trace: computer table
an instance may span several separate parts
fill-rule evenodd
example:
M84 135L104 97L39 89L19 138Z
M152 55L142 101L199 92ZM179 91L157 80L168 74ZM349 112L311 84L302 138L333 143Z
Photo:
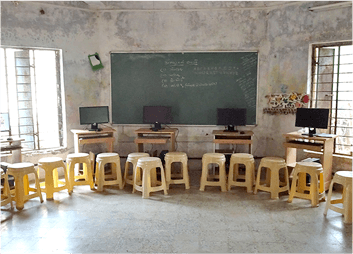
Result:
M176 138L176 134L178 130L177 128L167 128L161 129L157 131L154 131L149 128L142 128L134 131L137 135L137 136L134 141L137 145L137 151L140 152L144 152L144 144L166 144L169 140L170 144L170 150L168 151L172 152L176 150L175 148Z
M332 164L334 144L334 139L338 137L338 135L332 134L326 134L310 137L298 132L291 132L283 135L286 140L283 144L286 149L285 152L286 162L289 167L295 167L297 160L297 149L302 149L319 152L322 152L321 159L321 163L323 167L324 173L324 189L328 191L331 180L332 168Z

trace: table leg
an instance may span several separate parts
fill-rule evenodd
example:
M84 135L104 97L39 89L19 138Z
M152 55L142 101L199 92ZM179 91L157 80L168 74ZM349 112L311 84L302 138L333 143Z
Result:
M332 161L333 155L334 139L329 139L331 140L326 140L324 144L323 151L322 160L322 164L324 172L324 189L327 190L329 189L330 184L332 176Z
M108 144L107 142L107 148L108 152L111 152L109 153L113 152L113 142L109 142Z

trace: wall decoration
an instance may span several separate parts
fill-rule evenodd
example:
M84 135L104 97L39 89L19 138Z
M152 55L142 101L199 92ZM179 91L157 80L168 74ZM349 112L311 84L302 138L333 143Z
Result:
M276 114L287 114L291 113L294 114L296 113L296 109L299 108L307 107L309 101L309 97L307 94L303 94L294 92L288 94L284 93L280 94L271 94L264 97L268 98L268 103L269 107L263 109L263 113Z
M101 60L98 53L96 52L95 54L89 55L88 56L89 61L93 71L98 70L103 68L104 67L102 63L101 64Z

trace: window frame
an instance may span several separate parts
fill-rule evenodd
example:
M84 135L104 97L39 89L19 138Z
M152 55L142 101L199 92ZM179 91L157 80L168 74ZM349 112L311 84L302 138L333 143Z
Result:
M316 43L310 45L311 50L311 54L310 61L311 59L310 74L310 83L308 87L308 93L310 93L310 108L315 108L314 101L317 103L317 93L314 97L314 92L318 93L319 92L317 88L313 87L318 85L317 78L318 73L316 70L318 62L315 61L319 57L316 53L316 49L328 47L336 47L347 46L347 45L351 46L353 41L336 41L338 42L322 43ZM330 134L336 134L337 130L337 124L338 116L337 112L339 99L338 98L339 90L334 91L333 84L338 83L337 80L333 80L332 83L331 89L333 93L337 93L334 99L332 94L330 103L332 104L334 100L336 104L335 108L330 107L330 113L329 118L328 129ZM336 148L337 138L334 141L334 149L333 154L344 156L349 156L349 157L353 156L353 150L351 150L349 154L340 153L336 152ZM334 119L334 125L332 125L332 111L335 110ZM338 77L342 73L339 73L340 63L338 63ZM337 63L334 62L332 65L335 66ZM333 70L332 75L336 74ZM332 127L334 131L332 133ZM353 81L352 84L353 87ZM338 90L338 85L337 88Z
M22 150L24 153L29 152L36 152L50 150L54 150L66 148L66 132L65 109L65 104L63 99L64 93L63 64L63 57L61 49L49 48L26 47L22 47L5 45L1 45L0 48L4 50L4 67L6 74L5 81L6 79L6 84L7 110L11 118L9 107L10 107L8 73L8 68L16 68L16 63L14 66L10 67L7 66L7 61L6 50L10 49L28 51L32 62L35 58L35 51L50 51L54 52L55 56L56 89L56 93L58 117L58 142L59 146L40 148L40 133L38 129L40 122L37 115L37 109L35 109L35 112L31 111L32 118L34 118L33 125L34 126L33 133L28 133L34 136L33 143L34 143L33 148L27 148L23 147ZM30 98L35 101L36 105L38 101L37 93L36 72L34 62L29 65L30 70L31 86L36 88L33 92L31 89L31 94ZM18 133L16 135L13 130L12 133L13 134L20 137L21 133L18 129ZM15 79L17 80L19 76L15 70ZM17 82L16 80L16 95L18 100ZM16 128L20 128L21 124L19 122ZM20 109L17 107L17 115ZM20 117L18 115L17 120L19 121ZM22 143L27 143L24 140ZM11 129L11 123L10 125L10 131ZM11 135L11 130L9 134ZM29 142L33 141L26 141Z

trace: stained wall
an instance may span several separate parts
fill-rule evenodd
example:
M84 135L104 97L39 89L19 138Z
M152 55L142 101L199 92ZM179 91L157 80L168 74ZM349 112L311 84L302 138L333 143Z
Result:
M102 103L103 99L101 95L101 81L99 73L93 73L88 64L88 54L94 53L99 46L99 42L98 38L99 34L97 29L99 16L94 12L76 8L67 8L44 3L20 2L16 4L12 2L1 2L1 44L5 46L12 46L35 47L61 49L62 51L64 93L65 111L67 148L56 152L56 156L66 157L67 153L73 150L73 136L70 130L74 128L79 128L78 106L98 105ZM37 159L47 155L36 154L38 155L29 154L22 159L25 161L31 161L36 163ZM42 9L45 14L40 14Z
M307 8L320 2L307 2L291 3L286 6L275 9L253 8L252 2L219 2L215 3L207 2L135 2L136 10L115 10L99 11L35 2L18 2L17 6L12 2L1 2L1 33L2 45L54 48L62 49L63 57L67 134L67 149L58 153L64 158L68 152L73 152L73 137L70 129L83 127L79 125L78 106L110 105L110 52L161 51L178 51L257 50L259 55L258 98L258 116L257 125L245 128L254 131L254 156L284 156L283 141L282 134L296 130L293 115L274 115L262 114L262 109L267 106L266 95L271 93L288 92L306 93L307 89L309 50L311 43L339 41L352 39L352 7L318 12L309 12ZM180 131L178 138L178 150L186 151L190 157L200 158L203 153L212 151L212 130L221 128L214 126L176 126ZM135 136L133 131L144 125L112 126L117 130L115 150L123 156L136 150L133 140ZM106 68L93 73L88 63L87 55L98 51ZM164 148L155 146L146 148L152 150ZM236 6L246 7L245 9L227 8ZM39 14L42 8L46 14ZM39 157L35 156L29 159L35 160ZM84 147L93 150L97 147Z

